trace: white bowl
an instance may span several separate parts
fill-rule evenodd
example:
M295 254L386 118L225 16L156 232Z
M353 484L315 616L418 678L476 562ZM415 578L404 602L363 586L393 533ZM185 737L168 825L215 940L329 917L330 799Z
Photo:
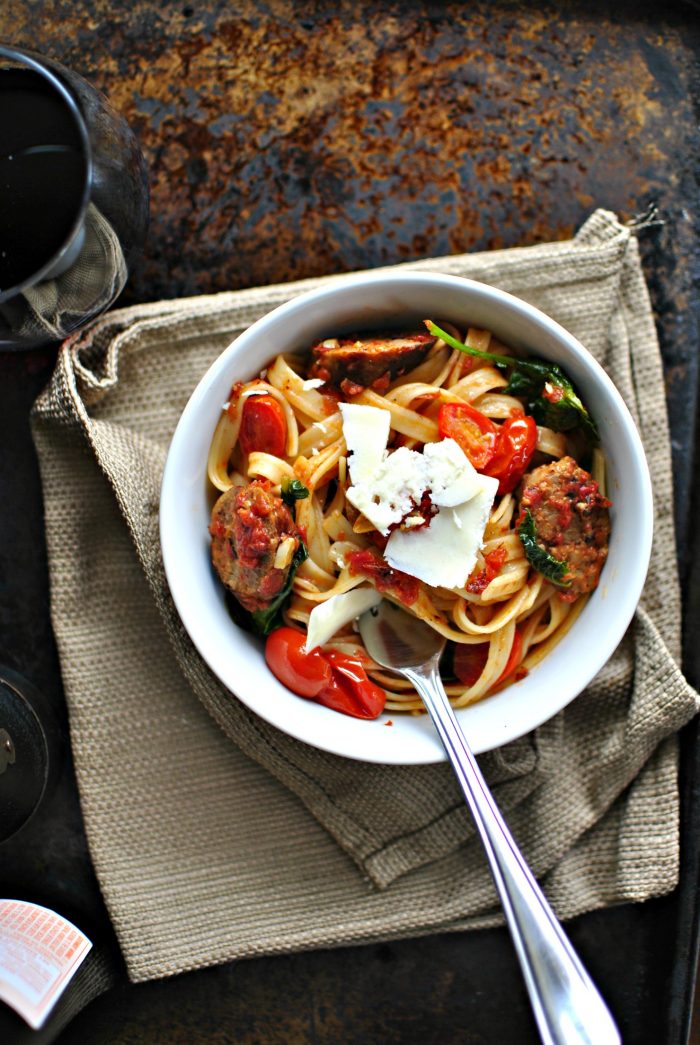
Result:
M495 288L458 277L438 274L381 272L348 277L292 299L253 324L220 355L200 381L184 411L172 439L162 485L160 511L161 542L166 575L177 610L199 653L231 693L264 719L301 741L343 756L377 763L414 764L438 762L446 757L427 715L386 714L371 722L350 718L293 695L271 675L264 660L261 641L237 628L226 609L223 589L210 566L206 464L210 439L233 380L254 378L277 352L305 349L317 338L344 329L375 328L388 320L422 321L425 317L488 329L506 344L560 364L598 424L608 467L608 492L612 501L610 550L599 584L572 629L529 675L496 695L456 713L474 752L490 750L527 733L553 716L581 692L610 657L626 631L642 591L650 556L653 518L651 484L640 438L621 396L602 368L573 336L534 307Z

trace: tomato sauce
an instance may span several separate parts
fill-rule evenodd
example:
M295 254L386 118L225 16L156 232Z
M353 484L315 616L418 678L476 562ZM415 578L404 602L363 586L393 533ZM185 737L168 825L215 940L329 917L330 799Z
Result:
M484 556L485 566L482 570L477 573L471 575L466 586L468 592L475 594L481 594L488 586L495 577L499 575L507 558L507 551L504 545L500 544Z
M419 583L416 578L393 568L382 558L369 549L363 549L349 554L349 568L351 575L362 574L370 578L378 591L392 594L400 601L406 605L412 605L418 597L419 591Z

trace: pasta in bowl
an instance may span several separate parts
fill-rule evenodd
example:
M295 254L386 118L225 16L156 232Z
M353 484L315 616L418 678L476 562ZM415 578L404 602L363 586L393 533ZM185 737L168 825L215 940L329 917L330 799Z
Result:
M335 753L370 761L408 763L439 761L445 756L410 686L372 665L353 627L353 619L379 597L391 598L430 623L449 640L443 669L447 690L476 752L511 740L543 722L581 691L614 650L631 618L643 585L652 537L650 484L641 444L623 401L603 371L575 339L536 309L498 290L453 276L385 272L349 277L294 299L256 322L220 356L195 391L176 430L168 457L161 496L161 537L166 574L178 610L198 650L223 683L254 711L295 737Z

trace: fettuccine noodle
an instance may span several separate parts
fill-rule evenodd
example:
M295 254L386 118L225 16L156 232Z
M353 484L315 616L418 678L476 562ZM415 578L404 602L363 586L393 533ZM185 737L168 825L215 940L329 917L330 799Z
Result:
M284 479L297 478L309 491L309 498L298 500L293 509L308 550L308 558L298 568L284 613L285 623L305 629L314 607L334 596L373 582L362 573L353 573L347 566L352 552L383 547L377 531L345 498L350 482L338 395L305 378L303 356L279 354L267 367L264 377L235 385L213 435L207 471L214 491L220 492L264 476L278 494ZM460 591L435 588L417 581L417 597L407 608L457 646L481 645L483 668L471 685L462 684L447 672L446 690L456 708L470 705L499 688L518 632L520 669L507 682L527 672L569 628L585 603L585 595L572 602L562 601L556 587L530 566L516 530L517 503L513 494L496 496L474 569ZM392 382L383 394L365 387L347 401L386 410L390 417L389 451L400 445L419 449L426 443L440 440L436 415L442 403L467 403L497 422L523 411L523 401L503 392L508 382L502 371L437 341L421 364ZM244 453L238 442L243 410L248 397L266 393L281 405L288 427L283 457L258 452ZM370 659L351 624L331 639L327 646L360 656L370 675L387 692L387 711L421 712L422 704L409 683L383 671ZM541 426L537 432L537 450L549 458L560 458L570 452L563 434ZM484 351L509 354L487 331L468 330L467 343ZM599 481L605 480L601 455L594 462ZM498 570L486 569L496 554ZM387 597L400 601L390 590Z

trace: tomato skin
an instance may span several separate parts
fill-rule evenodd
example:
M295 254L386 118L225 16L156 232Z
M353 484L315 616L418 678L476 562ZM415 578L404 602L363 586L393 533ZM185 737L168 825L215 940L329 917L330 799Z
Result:
M265 658L269 668L280 682L297 695L316 701L324 706L356 718L375 719L383 710L386 700L385 692L368 678L359 658L334 650L323 651L317 647L307 652L305 648L305 634L289 627L280 627L268 635L265 648Z
M255 451L268 453L274 456L283 457L285 453L287 434L287 424L283 409L273 396L266 393L247 397L244 404L238 443L247 455Z
M265 647L265 658L269 668L280 682L297 695L313 699L329 684L332 678L332 673L330 665L319 648L307 652L304 648L305 634L288 627L280 627L269 634Z
M495 451L490 461L482 470L485 474L499 480L498 493L502 495L513 491L520 481L533 455L537 441L537 427L534 418L523 414L512 417L503 422L499 430Z
M468 687L474 685L481 675L488 659L489 643L459 643L454 650L453 665L454 674L461 683Z
M438 429L441 437L454 439L477 470L499 480L498 493L502 495L515 489L525 471L534 451L537 440L537 427L533 418L523 414L509 418L499 426L477 409L466 403L442 403L438 413Z
M469 592L476 594L482 594L494 578L499 575L507 559L507 552L504 544L499 544L491 551L484 554L485 567L477 573L470 575L467 581L466 587Z
M364 717L357 714L357 706L350 694L346 692L335 677L332 677L329 683L316 698L318 703L334 711L354 717Z
M332 667L335 684L346 694L350 696L354 710L346 709L345 713L361 718L374 719L383 711L386 700L384 690L369 678L359 659L335 650L329 650L324 654ZM324 703L325 690L319 694L319 702Z
M411 605L419 596L419 583L415 577L393 568L384 560L383 556L375 554L371 549L362 549L349 553L348 565L351 576L361 572L371 578L373 584L379 592L389 592L406 605Z
M522 657L522 637L518 628L516 627L512 644L508 659L504 669L494 685L499 685L507 679L515 670L519 664Z
M437 422L440 438L451 438L455 440L476 469L482 471L492 459L496 449L498 428L488 417L467 403L442 403L439 409Z
M334 676L330 683L316 698L318 703L330 709L352 717L368 720L377 718L383 709L385 697L381 691L381 704L377 706L376 711L369 710L357 700L355 696L338 676Z
M454 674L461 683L468 687L474 685L482 673L488 658L489 642L471 644L459 644L454 651L453 660L453 666ZM514 637L506 664L498 679L493 683L493 687L499 686L513 673L519 664L522 657L522 635L517 627L514 633Z

